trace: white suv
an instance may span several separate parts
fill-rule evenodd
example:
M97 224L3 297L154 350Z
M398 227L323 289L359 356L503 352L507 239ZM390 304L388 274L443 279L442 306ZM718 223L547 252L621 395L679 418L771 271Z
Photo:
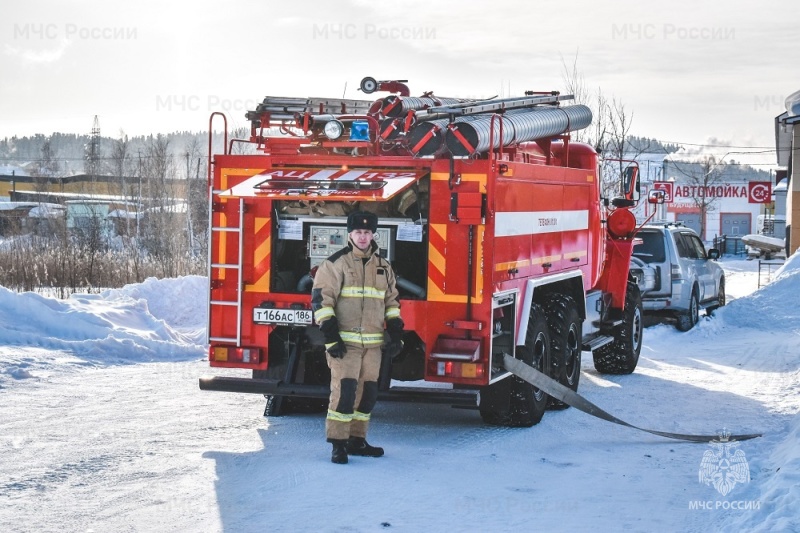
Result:
M705 309L709 312L726 304L724 271L716 262L720 255L718 249L710 248L707 253L701 240L694 231L679 224L670 223L644 226L635 237L642 239L642 243L635 245L632 255L656 269L656 286L641 297L645 314L667 316L677 318L676 327L682 331L689 331L699 321L699 309Z

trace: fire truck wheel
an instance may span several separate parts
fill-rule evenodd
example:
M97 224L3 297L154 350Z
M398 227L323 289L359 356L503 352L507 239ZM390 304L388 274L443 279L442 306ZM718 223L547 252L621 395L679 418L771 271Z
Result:
M580 377L581 361L582 320L579 315L576 304L573 298L559 293L549 295L545 304L546 313L551 343L551 376L560 383L574 391L577 391ZM568 405L558 400L550 398L549 409L567 409Z
M680 331L685 332L691 330L696 325L699 320L699 302L696 288L693 288L690 299L689 308L686 312L678 315L677 318L676 328Z
M511 380L511 395L510 399L511 425L517 427L529 427L535 425L542 419L550 397L543 391L531 385L515 375ZM545 312L542 306L538 304L532 304L526 338L526 345L517 348L523 361L545 374L550 375L549 369L551 364L550 349L551 345Z
M623 317L623 323L615 333L615 340L593 351L594 365L599 372L607 374L630 374L635 370L641 349L643 325L643 313L640 290L635 282L628 282Z
M480 411L483 421L492 425L511 427L529 427L539 423L546 409L549 397L544 392L515 376L512 376L483 388L480 395ZM527 330L526 345L517 347L517 353L524 362L547 374L550 355L550 341L543 308L537 304L533 304Z

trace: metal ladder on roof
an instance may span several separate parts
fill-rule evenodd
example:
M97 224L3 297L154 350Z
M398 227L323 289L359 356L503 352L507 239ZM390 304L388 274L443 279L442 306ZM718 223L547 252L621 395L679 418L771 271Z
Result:
M269 113L272 120L294 120L296 115L301 115L307 112L313 114L330 114L334 115L351 114L363 115L367 113L375 101L369 100L339 99L333 98L303 98L268 96L256 106L256 110L247 112L246 119L251 120L258 119L262 113Z
M243 265L244 209L244 199L239 197L239 213L237 226L213 226L213 199L218 191L214 191L209 197L209 216L211 236L210 243L214 242L214 233L218 234L221 239L225 233L238 233L238 259L236 264L230 263L212 263L212 246L209 246L208 255L208 264L209 296L211 292L213 281L212 277L213 269L222 269L235 271L237 275L236 300L214 300L209 297L208 316L209 325L208 329L207 342L235 343L237 347L241 344L242 326ZM214 306L223 307L237 307L236 337L211 337L211 311Z

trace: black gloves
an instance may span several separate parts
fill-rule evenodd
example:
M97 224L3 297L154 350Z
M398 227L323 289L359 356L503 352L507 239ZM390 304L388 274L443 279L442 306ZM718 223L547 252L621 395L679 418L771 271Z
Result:
M403 348L403 340L402 342L404 324L401 318L392 318L387 321L386 327L390 340L387 344L385 349L387 356L393 359L401 353Z
M326 348L327 352L331 357L336 358L342 358L347 351L346 346L341 339L336 342L329 344L326 343Z
M347 350L346 346L340 336L338 321L336 317L332 317L321 323L319 327L324 336L326 350L329 355L334 358L343 358ZM386 323L386 328L390 341L386 344L385 351L388 356L393 359L399 355L402 351L404 346L402 341L404 324L401 318L391 318Z
M386 321L386 329L392 342L402 342L404 323L401 318L393 318Z
M342 340L339 331L338 321L335 316L326 320L319 326L325 338L325 346L328 353L332 358L342 358L347 351L346 346Z

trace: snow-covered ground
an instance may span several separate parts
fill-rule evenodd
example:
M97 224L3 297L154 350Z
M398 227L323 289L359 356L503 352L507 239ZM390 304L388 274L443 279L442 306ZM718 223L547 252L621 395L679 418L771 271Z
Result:
M735 433L764 433L762 438L715 447L666 439L594 419L574 409L548 412L540 425L525 430L484 426L476 412L440 406L380 403L376 410L369 441L387 448L383 459L353 457L347 466L330 464L322 414L263 419L263 397L199 391L197 377L215 373L204 360L205 278L153 280L96 295L76 295L65 301L0 289L0 489L0 532L279 531L800 531L800 306L800 258L795 254L770 284L757 290L757 261L724 260L730 304L685 334L664 323L646 329L639 369L630 376L602 376L592 369L591 354L585 353L580 392L594 403L634 425L664 431L713 435L724 428ZM727 464L710 454L727 451L739 475L734 486L702 482L706 455L718 472Z

